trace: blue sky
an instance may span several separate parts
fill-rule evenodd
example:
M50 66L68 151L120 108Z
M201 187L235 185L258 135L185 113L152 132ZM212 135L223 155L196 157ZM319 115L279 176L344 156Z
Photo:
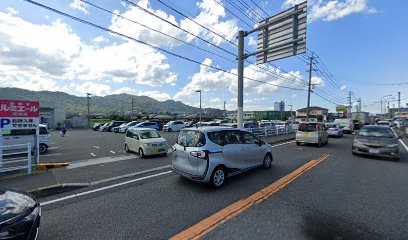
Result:
M225 0L202 0L196 1L160 0L177 9L223 37L217 36L168 8L157 0L131 0L138 8L124 1L89 0L89 2L123 17L102 11L79 0L46 1L37 0L42 4L159 47L204 64L193 63L98 29L88 26L21 0L2 0L0 5L0 87L18 87L33 90L63 91L83 97L86 91L100 96L119 93L150 96L158 100L175 99L194 106L198 105L197 89L203 89L203 106L208 107L221 107L226 100L228 110L236 110L236 63L224 59L191 46L195 46L232 60L236 58L225 52L237 53L236 47L227 41L236 42L235 36L238 30L250 30L247 24L254 26L257 18L266 16L259 6L271 16L301 1L295 0L255 1L258 7L249 0L231 1L243 9L242 2L252 7L250 11L246 8L245 16ZM310 0L308 12L307 47L318 55L319 69L324 64L332 75L330 79L318 72L314 73L313 82L317 85L310 104L334 110L335 104L345 104L348 92L353 91L353 105L358 97L362 99L363 111L380 112L380 98L391 93L395 96L400 90L403 105L408 102L407 84L392 85L407 82L408 50L408 31L403 27L408 20L408 15L403 13L408 7L407 1L354 0L340 0L336 1ZM244 110L269 110L273 108L273 102L283 100L295 109L305 107L307 95L302 81L307 79L307 64L299 56L272 62L278 69L269 64L264 66L271 72L266 73L262 69L246 64L245 77L269 83L267 84L245 80ZM141 7L196 35L192 36L142 11ZM143 24L188 43L183 43L154 32L126 19ZM245 48L249 51L255 51L256 33L247 38ZM303 89L295 90L276 87L271 84ZM225 72L207 67L209 65L225 70ZM330 101L323 99L315 94L323 96ZM390 102L390 107L397 102Z

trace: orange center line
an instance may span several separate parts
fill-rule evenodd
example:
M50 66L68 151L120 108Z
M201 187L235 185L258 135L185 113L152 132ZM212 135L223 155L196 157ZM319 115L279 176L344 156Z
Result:
M282 189L300 176L304 173L313 168L326 159L331 155L327 153L315 160L312 160L287 175L245 199L239 200L224 208L210 216L170 238L172 240L198 239L227 221L232 218L238 215L255 204L261 203L263 201L267 199L275 193Z

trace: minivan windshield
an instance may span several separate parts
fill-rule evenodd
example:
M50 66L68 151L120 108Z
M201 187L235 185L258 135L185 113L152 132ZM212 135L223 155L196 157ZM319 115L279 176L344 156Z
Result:
M385 128L364 128L360 130L358 134L360 136L369 137L388 138L394 138L395 136L392 131L391 129Z
M312 132L316 131L316 124L314 123L301 123L299 127L298 131L308 132Z
M139 130L139 134L141 139L159 138L161 137L160 135L157 131L153 130Z
M187 147L199 147L204 146L206 142L204 134L202 132L193 130L182 130L184 131L180 131L179 136L177 142L179 145Z

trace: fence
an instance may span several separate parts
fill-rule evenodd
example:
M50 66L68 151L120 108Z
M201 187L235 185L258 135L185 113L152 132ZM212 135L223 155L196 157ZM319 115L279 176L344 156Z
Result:
M296 132L296 129L294 128L290 125L276 125L274 126L267 127L249 128L245 130L247 130L254 134L256 136L261 137L265 137L277 135L282 135Z
M19 170L23 169L27 169L29 175L32 172L31 143L27 143L25 144L20 144L12 145L0 146L1 149L0 154L1 154L0 159L0 173L2 173Z

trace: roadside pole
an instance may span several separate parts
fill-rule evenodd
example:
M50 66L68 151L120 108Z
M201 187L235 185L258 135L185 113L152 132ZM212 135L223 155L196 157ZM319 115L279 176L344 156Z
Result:
M237 112L237 127L239 128L243 128L243 90L244 60L244 38L245 32L241 30L238 35L238 91Z
M313 67L313 61L314 57L313 56L313 51L312 54L310 58L309 69L309 74L308 91L307 107L306 120L307 121L309 121L310 113L310 102L311 88L311 84Z

